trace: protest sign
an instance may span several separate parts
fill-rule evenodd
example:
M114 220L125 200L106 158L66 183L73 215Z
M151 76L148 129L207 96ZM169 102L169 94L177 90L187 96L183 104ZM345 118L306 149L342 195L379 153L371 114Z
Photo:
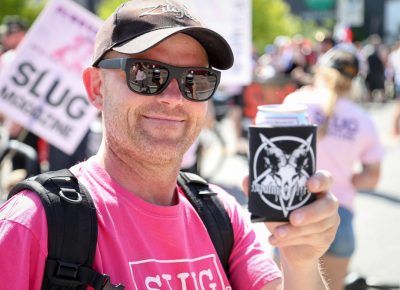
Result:
M0 78L0 112L69 155L73 153L89 128L91 122L97 113L96 109L88 102L81 77L84 67L90 65L96 32L100 26L102 21L81 6L69 0L53 0L48 4L32 26L25 38L18 48L14 60L6 67L2 67Z
M251 26L252 20L251 1L245 0L195 0L184 0L185 5L193 10L203 21L206 25L219 33L226 38L232 48L235 58L235 62L232 68L223 72L221 82L224 85L246 85L250 83L252 78L252 35ZM226 53L222 51L220 53Z

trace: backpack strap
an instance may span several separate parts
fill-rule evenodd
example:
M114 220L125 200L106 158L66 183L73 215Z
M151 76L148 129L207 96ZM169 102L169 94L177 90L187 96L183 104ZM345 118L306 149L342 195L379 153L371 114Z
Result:
M230 218L221 202L218 198L216 193L211 191L207 182L202 178L196 174L185 172L180 172L178 179L178 185L182 188L188 199L196 210L205 225L223 266L227 277L229 277L229 257L233 247L233 230Z
M46 214L48 229L48 256L46 261L42 286L42 290L49 289L60 289L65 290L73 289L80 290L87 289L87 284L97 290L104 289L124 289L123 285L114 286L110 283L109 276L100 274L92 269L97 243L97 219L96 210L92 198L85 188L69 170L64 169L57 171L44 173L19 183L10 191L8 198L23 190L30 190L38 194L42 202Z

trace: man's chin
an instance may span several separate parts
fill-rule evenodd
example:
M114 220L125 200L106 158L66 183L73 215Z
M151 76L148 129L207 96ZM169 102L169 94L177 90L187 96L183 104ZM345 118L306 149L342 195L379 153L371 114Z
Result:
M184 154L187 150L189 146L185 145L183 139L155 139L153 138L151 142L147 143L145 151L149 154L153 156L159 156L163 159L177 159L175 158L181 159Z

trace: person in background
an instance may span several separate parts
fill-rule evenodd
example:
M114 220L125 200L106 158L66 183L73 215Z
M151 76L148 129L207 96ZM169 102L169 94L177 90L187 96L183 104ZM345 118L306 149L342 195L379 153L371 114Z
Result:
M393 97L396 99L400 100L400 40L398 40L393 46L392 51L389 53L388 58L388 68L391 72L394 89Z
M8 15L3 18L0 30L2 30L2 37L1 41L5 52L0 57L0 71L7 69L7 66L14 60L16 53L18 47L23 40L28 30L28 25L27 21L17 15ZM41 145L41 139L35 134L30 132L14 121L6 118L4 125L9 132L10 138L17 140L29 146L38 153ZM39 160L27 160L27 156L23 154L18 154L11 152L12 156L12 169L29 169L26 175L31 176L37 174L41 171ZM33 165L28 166L28 163Z
M339 212L341 220L335 239L322 259L323 267L331 290L343 290L349 263L355 249L355 241L353 225L354 207L354 200L358 190L373 190L378 182L380 174L380 165L384 153L377 130L369 114L351 100L352 82L358 73L358 61L356 56L348 51L336 48L332 48L321 57L316 70L314 86L301 89L287 96L285 103L298 103L308 105L311 122L318 124L317 153L317 169L324 169L330 171L334 180L332 189L340 204ZM355 164L361 164L361 168L358 172L353 171Z
M368 68L365 80L369 93L369 100L374 101L385 102L385 79L386 81L384 54L382 48L382 43L381 39L379 35L373 34L368 39L369 44L365 46L364 51L366 58Z
M203 285L213 289L314 290L327 289L319 268L319 259L333 239L338 225L337 202L330 192L330 175L324 171L318 172L308 180L308 188L319 196L315 202L292 212L289 223L268 225L272 234L267 239L281 250L282 273L269 257L268 250L262 246L250 223L250 219L233 197L219 187L211 185L229 215L234 234L233 248L229 258L229 273L225 273L209 235L198 214L177 184L177 180L183 156L199 134L206 119L208 103L219 83L220 71L230 68L233 63L233 52L223 37L207 28L180 2L171 0L136 0L124 3L107 19L97 33L93 62L83 73L83 80L90 102L102 113L103 127L102 143L96 155L70 169L90 192L96 208L99 226L94 268L97 272L108 274L113 284L122 283L128 289L164 288L177 289L195 289ZM43 207L37 195L29 191L23 191L6 202L0 209L0 262L1 286L5 289L41 289L47 251L47 224ZM132 71L141 65L147 76L158 76L157 82L150 79L144 91Z
M0 26L1 44L3 53L0 57L0 70L1 72L2 66L6 65L14 59L15 52L18 46L24 38L26 33L28 29L28 25L26 21L20 17L16 15L8 15L3 18L2 24Z
M400 98L397 98L396 101L393 117L392 130L392 132L395 137L399 137L400 135Z

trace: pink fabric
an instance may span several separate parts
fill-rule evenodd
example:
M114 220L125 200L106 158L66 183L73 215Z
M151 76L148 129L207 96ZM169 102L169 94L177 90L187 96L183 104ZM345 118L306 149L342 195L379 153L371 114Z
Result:
M167 207L148 203L118 185L92 158L76 166L72 170L87 187L92 194L98 212L99 234L94 267L98 272L110 274L112 283L121 283L130 289L259 289L265 284L281 276L280 272L257 241L256 236L242 210L233 197L216 187L227 209L232 221L235 239L234 246L230 259L230 283L229 283L205 228L197 214L184 196L180 192L178 205ZM13 198L0 208L0 268L1 278L0 289L40 289L45 259L47 254L47 229L44 211L39 200L33 193L25 192Z
M379 135L370 115L359 106L346 98L338 98L333 117L330 123L327 135L317 143L317 169L324 169L330 171L333 177L333 181L332 191L337 197L341 205L353 211L354 207L354 200L357 191L351 183L351 179L355 165L359 162L366 164L372 164L380 161L383 157L384 151L379 139ZM285 99L284 103L299 103L308 105L311 122L319 125L325 117L323 109L329 98L321 91L300 91L291 94Z

